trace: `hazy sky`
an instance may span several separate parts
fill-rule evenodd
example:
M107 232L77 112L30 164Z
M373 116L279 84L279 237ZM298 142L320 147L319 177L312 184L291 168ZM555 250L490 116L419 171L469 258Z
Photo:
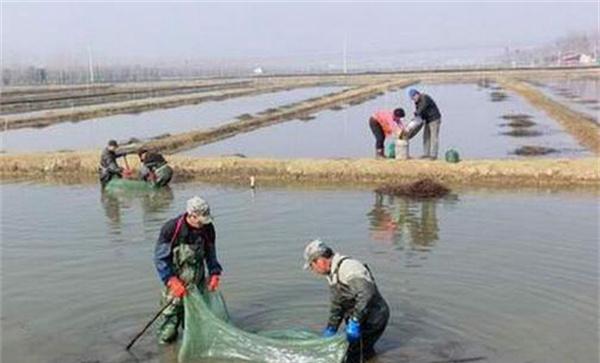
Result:
M100 2L89 3L77 2L7 2L2 0L2 50L5 63L18 61L35 62L41 65L62 61L84 59L89 44L97 58L114 61L202 58L221 58L318 56L339 52L346 36L348 52L357 54L456 48L522 46L543 44L570 33L598 31L599 4L595 1L581 2L566 1L562 2L445 2L325 3L303 2L288 3L274 2L251 3L245 2L218 3L198 2L134 2L122 3Z

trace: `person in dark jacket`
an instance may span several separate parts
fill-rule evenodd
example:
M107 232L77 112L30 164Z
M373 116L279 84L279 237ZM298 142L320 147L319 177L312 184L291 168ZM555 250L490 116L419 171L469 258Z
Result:
M422 157L423 158L437 159L439 143L439 131L441 123L441 114L434 100L428 95L420 92L413 88L411 88L408 92L409 97L415 102L415 111L414 115L423 119L424 123L423 129L423 147L424 153Z
M127 152L117 152L118 144L115 140L110 140L105 148L102 152L100 160L99 173L99 177L102 187L105 187L112 178L121 178L123 175L123 168L120 167L117 162L117 158L123 157L127 155Z
M202 292L205 288L212 292L218 289L222 268L217 259L215 239L216 235L208 203L200 197L195 196L187 201L186 213L166 222L161 229L154 253L154 263L160 279L164 286L161 302L161 307L172 301L170 305L162 314L162 321L158 330L159 344L165 344L172 343L177 339L178 329L184 318L184 311L181 299L185 296L190 286L195 286Z
M153 183L156 187L163 187L168 185L171 180L173 175L173 171L161 153L151 152L143 148L137 152L141 163L140 174L140 178L145 181Z
M326 276L329 284L331 295L330 314L327 325L323 332L323 337L329 337L336 334L340 325L344 321L346 325L345 331L349 346L345 363L356 363L370 358L375 355L374 346L386 328L390 314L388 305L380 293L371 272L367 266L357 260L333 252L333 250L323 242L319 240L313 240L306 247L304 253L305 269L310 269L317 274Z

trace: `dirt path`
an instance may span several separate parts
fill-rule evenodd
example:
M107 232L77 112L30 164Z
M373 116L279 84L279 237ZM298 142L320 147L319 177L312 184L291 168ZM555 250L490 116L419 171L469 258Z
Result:
M472 160L451 164L441 161L430 161L414 160L406 161L363 159L306 159L284 160L238 158L232 157L202 158L173 155L168 158L178 179L192 179L212 181L223 181L247 183L250 176L254 176L258 184L264 182L295 183L312 183L335 186L341 183L350 184L370 184L417 180L426 177L449 185L473 187L477 186L516 189L523 187L535 187L544 186L570 189L577 186L600 188L600 158L572 159L485 160ZM41 154L7 155L0 156L0 171L3 179L18 177L32 177L48 175L64 176L71 175L96 175L100 151L84 152ZM137 157L131 154L128 159L130 165L135 168L138 166Z

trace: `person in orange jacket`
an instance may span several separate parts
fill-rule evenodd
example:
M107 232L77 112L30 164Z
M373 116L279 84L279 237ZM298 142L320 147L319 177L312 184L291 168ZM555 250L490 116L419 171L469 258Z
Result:
M187 201L186 212L177 217L166 222L161 229L154 253L154 263L160 279L165 286L161 302L162 307L174 298L169 307L163 312L162 321L158 330L159 343L166 344L174 342L177 338L179 326L183 320L184 311L181 299L187 294L188 286L195 285L200 290L216 291L219 286L222 268L217 259L215 239L216 235L208 203L202 198L195 196ZM207 279L205 270L207 270L209 278Z
M398 135L403 128L402 123L402 119L405 115L403 108L398 108L393 111L387 110L381 110L374 113L369 120L369 125L376 139L375 147L376 149L376 157L381 158L385 157L384 152L384 144L385 138L394 135Z

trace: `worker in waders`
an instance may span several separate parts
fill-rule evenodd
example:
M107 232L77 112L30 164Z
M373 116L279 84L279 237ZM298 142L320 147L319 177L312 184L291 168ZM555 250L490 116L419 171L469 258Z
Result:
M190 286L195 286L201 291L215 291L219 285L222 268L217 259L215 240L215 232L208 202L197 196L188 200L186 212L179 216L166 222L161 229L154 253L154 263L161 281L165 285L161 301L161 307L173 299L171 304L163 313L162 320L158 332L159 343L166 344L173 342L177 339L178 329L183 321L184 315L182 300Z
M384 144L385 138L391 136L398 137L402 129L402 119L405 115L403 108L398 108L393 111L387 110L381 110L374 113L369 120L369 126L376 140L375 146L376 152L376 158L384 158Z
M353 363L368 359L375 355L374 346L386 328L390 315L388 305L379 292L375 281L368 266L352 258L336 253L321 240L312 240L306 247L304 253L305 269L310 269L317 274L326 276L330 288L331 296L330 314L327 326L322 333L325 338L336 334L340 325L344 321L346 326L345 331L349 346L345 363Z
M421 158L426 159L436 160L438 155L439 133L441 122L441 114L434 100L430 96L415 89L412 88L408 90L408 94L415 104L415 109L414 116L420 118L424 121L423 132L423 154Z
M163 187L168 185L173 175L173 171L161 153L151 152L143 148L137 151L141 163L140 174L140 178L145 181L152 183L155 187Z
M114 140L110 140L105 148L102 152L100 160L99 173L99 177L102 187L105 187L112 178L122 178L124 169L118 165L117 158L124 157L127 155L127 152L117 152L118 147L118 143Z

